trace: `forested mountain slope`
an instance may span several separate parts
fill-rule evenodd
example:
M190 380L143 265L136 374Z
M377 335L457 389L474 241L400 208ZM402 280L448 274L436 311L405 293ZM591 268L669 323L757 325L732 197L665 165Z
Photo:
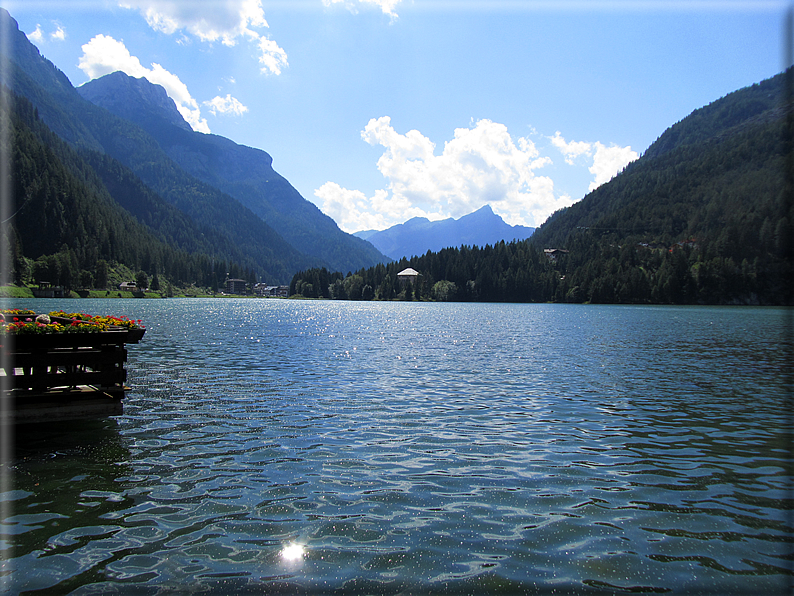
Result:
M792 224L791 186L786 174L792 168L791 121L786 119L792 108L787 78L792 77L791 71L733 93L697 111L667 130L641 157L616 178L587 195L582 201L550 217L529 240L538 247L569 249L559 265L566 276L560 291L570 299L599 301L740 302L782 303L790 301L790 244Z
M728 137L749 127L781 120L786 114L785 87L785 78L782 74L730 94L694 111L684 119L667 129L644 153L645 159L653 159L677 148L687 145L695 145Z
M563 246L570 236L584 229L613 232L621 236L631 233L645 235L649 240L669 243L693 235L706 236L712 240L727 232L734 236L735 228L757 227L755 232L748 230L739 233L757 234L763 225L774 227L789 215L783 202L786 145L785 130L785 76L781 75L733 93L695 112L670 128L636 161L628 165L622 173L572 206L554 214L536 232L531 242L545 246ZM743 244L757 245L749 236ZM746 114L743 120L735 114Z
M82 156L47 128L27 99L13 96L6 88L0 108L0 118L7 123L11 145L11 186L13 202L8 206L11 218L8 226L9 278L18 283L28 272L43 280L69 288L88 287L106 287L109 266L120 263L133 271L142 270L153 276L158 275L178 283L194 281L210 287L222 281L230 264L208 257L215 252L213 235L205 236L183 215L144 189L138 195L135 188L128 189L130 199L135 201L137 196L159 205L160 220L155 227L146 226L128 212L111 196L102 180L83 158L86 153L107 163L106 177L122 184L135 184L134 177L106 156L85 149ZM173 238L181 235L182 245Z

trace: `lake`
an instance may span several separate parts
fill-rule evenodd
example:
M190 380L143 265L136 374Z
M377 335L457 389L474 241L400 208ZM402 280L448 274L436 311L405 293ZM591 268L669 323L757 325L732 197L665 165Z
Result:
M148 330L141 344L130 345L124 415L93 422L72 422L17 428L12 483L3 494L3 586L11 593L137 594L188 593L482 594L789 593L792 583L794 528L792 474L791 340L788 311L776 308L399 303L244 299L50 300L6 300L6 306L123 315L143 320Z

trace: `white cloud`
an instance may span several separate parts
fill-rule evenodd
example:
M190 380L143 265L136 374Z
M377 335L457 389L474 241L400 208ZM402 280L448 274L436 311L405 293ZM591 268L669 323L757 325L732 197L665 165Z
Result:
M592 151L592 147L590 143L584 142L576 142L572 141L569 143L562 138L560 131L557 131L554 136L550 138L552 144L560 150L565 156L565 161L573 166L575 159L581 155L590 155Z
M248 108L228 93L225 98L218 96L209 101L203 102L203 105L209 106L211 112L214 116L218 113L223 114L229 114L239 116L248 111Z
M342 4L352 12L356 12L359 5L372 5L380 8L383 13L388 15L393 19L397 18L398 16L394 10L401 0L322 0L323 4L328 7L334 4Z
M277 75L281 74L283 68L288 66L287 55L285 51L274 41L264 37L258 37L258 46L261 53L259 57L259 61L262 65L261 70L264 73L271 73Z
M638 153L632 150L630 146L622 147L614 145L608 147L597 141L595 144L596 148L593 165L588 169L595 176L595 180L589 184L589 191L594 190L602 184L609 181L627 165L638 158Z
M56 29L50 36L53 40L61 41L65 40L66 36L65 30L59 25L58 25Z
M39 23L38 25L37 23L35 31L27 35L29 40L34 43L39 43L43 41L44 34Z
M240 38L249 39L260 52L259 60L264 73L280 74L288 64L286 52L274 41L255 30L269 27L260 0L188 1L162 0L121 0L120 5L126 8L138 10L153 29L170 35L178 31L186 32L204 42L213 42L218 41L228 46L234 46Z
M333 182L327 182L313 192L322 202L324 212L337 222L341 229L348 232L353 232L371 229L383 229L411 218L420 216L425 217L429 216L422 209L411 206L410 202L402 197L389 196L388 191L380 189L376 191L372 198L367 198L362 191L346 189Z
M144 77L151 82L163 86L168 94L175 102L178 110L194 130L205 133L210 133L206 120L201 117L199 105L191 95L186 85L175 75L156 63L152 63L151 68L144 67L138 58L131 55L124 43L109 36L99 34L82 46L83 54L79 60L78 66L91 80L116 71L121 71L135 78Z
M45 34L40 24L36 24L36 29L30 34L26 36L32 43L39 44L45 41ZM54 41L64 41L66 37L66 33L62 26L56 24L56 29L49 34L49 38Z
M558 130L550 139L553 145L558 148L565 157L565 162L574 166L576 158L583 156L588 157L587 161L592 160L592 165L588 170L596 177L589 185L589 191L594 190L604 183L609 181L629 163L639 157L638 153L632 150L630 146L622 147L613 144L608 147L598 141L594 143L572 141L567 143Z
M152 28L170 35L183 29L203 41L211 42L220 40L224 43L233 45L238 37L250 33L249 26L258 27L269 27L259 0L191 1L157 0L121 0L120 5L126 8L138 10Z
M389 116L370 120L360 135L368 144L384 146L384 151L377 163L378 169L388 181L388 190L380 190L370 199L359 191L345 189L330 181L314 192L323 202L322 207L344 230L351 231L368 228L382 229L416 216L423 216L432 220L466 215L488 204L510 224L540 225L551 212L573 203L568 196L555 196L552 180L545 176L537 176L534 171L552 162L548 157L542 157L532 141L520 137L515 143L504 125L487 120L480 120L471 128L456 129L452 140L446 142L440 155L435 155L435 144L415 129L401 135L392 127Z

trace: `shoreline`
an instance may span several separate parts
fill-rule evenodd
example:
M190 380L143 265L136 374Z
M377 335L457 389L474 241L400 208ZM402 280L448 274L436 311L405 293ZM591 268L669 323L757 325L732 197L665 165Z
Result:
M83 296L73 291L59 299L81 299L85 298L98 299L158 299L181 298L259 298L259 296L220 293L216 294L198 293L176 293L171 296L158 292L144 292L143 296L136 296L137 292L114 290L89 290L87 295ZM14 286L0 286L0 299L38 299L34 296L31 288Z

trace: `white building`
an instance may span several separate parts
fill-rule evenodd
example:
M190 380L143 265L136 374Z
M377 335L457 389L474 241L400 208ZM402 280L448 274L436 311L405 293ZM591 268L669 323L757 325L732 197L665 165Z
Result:
M417 280L420 275L417 271L412 268L407 268L397 274L397 279L399 283L403 286L410 281L412 285L415 285Z

